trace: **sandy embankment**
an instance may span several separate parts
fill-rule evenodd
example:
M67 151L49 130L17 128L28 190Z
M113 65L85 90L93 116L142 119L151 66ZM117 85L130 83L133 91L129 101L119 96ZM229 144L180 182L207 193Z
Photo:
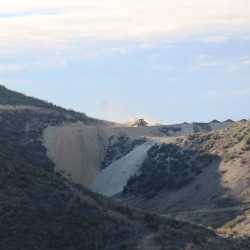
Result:
M85 126L78 127L64 126L62 127L48 127L44 132L44 144L46 147L48 156L55 162L57 171L64 171L63 175L64 177L72 179L72 181L76 183L80 183L87 186L99 175L100 171L98 164L101 159L101 148L102 148L100 139L97 134L97 129L94 127L83 127Z

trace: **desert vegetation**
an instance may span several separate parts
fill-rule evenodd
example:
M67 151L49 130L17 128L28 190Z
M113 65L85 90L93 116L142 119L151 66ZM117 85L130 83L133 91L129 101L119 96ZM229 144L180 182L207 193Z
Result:
M62 108L31 97L27 97L21 94L9 90L2 86L0 86L0 104L17 105L17 104L28 105L26 109L12 109L8 110L2 109L0 112L0 151L8 155L12 155L15 159L24 161L42 167L45 171L54 172L54 163L46 156L46 149L43 145L42 137L44 129L49 126L60 126L67 123L78 122L83 122L86 124L96 124L97 122L83 114L72 110L69 111ZM30 108L32 105L42 109L35 109Z
M129 206L92 192L81 185L70 182L54 172L54 163L47 157L42 136L44 129L48 126L60 126L66 123L81 121L85 124L99 124L102 123L72 110L67 110L49 103L11 91L0 85L0 105L23 105L39 107L39 111L28 108L24 110L14 109L0 111L0 211L1 233L0 249L9 250L44 250L69 249L80 250L84 249L93 250L131 250L135 249L144 250L145 246L158 249L249 249L250 239L248 235L240 235L234 232L235 225L245 220L246 216L238 217L224 225L219 231L203 226L164 217ZM204 132L179 138L173 144L156 144L147 152L147 156L138 173L129 180L122 194L149 199L165 190L178 189L192 181L204 171L215 160L226 160L230 161L241 154L246 154L249 149L244 147L249 146L249 125L244 124L239 127L230 127L225 136L218 132ZM112 144L112 136L106 155L104 166L127 154L137 146L145 142L145 138L137 140L130 140L125 136L119 138L117 144ZM239 145L240 154L231 152L233 145ZM221 195L218 201L224 202L229 198ZM247 164L247 160L242 159L242 164ZM198 184L195 189L200 189Z
M0 114L0 124L1 128L0 133L0 151L8 155L11 155L14 159L19 160L42 167L45 171L53 172L54 164L46 155L46 148L43 146L42 137L43 130L48 126L60 125L68 121L66 115L59 113L54 112L46 113L41 113L27 109L25 110L16 110L14 111L2 110Z
M140 210L123 205L108 198L91 192L79 184L74 184L45 171L41 168L37 167L25 162L15 160L10 156L0 153L0 178L1 182L0 189L1 194L0 201L0 211L1 225L3 225L0 230L1 236L0 248L8 250L23 249L87 249L91 250L102 249L113 250L126 249L138 249L141 240L148 235L154 235L149 243L162 248L160 249L184 249L187 244L192 244L198 247L209 245L224 245L229 247L229 243L217 236L215 231L201 226L192 225L186 222L177 221L173 219L165 219L154 214L144 212ZM237 241L239 245L243 243Z
M83 122L87 124L100 124L101 122L102 121L98 121L98 122L94 119L87 117L84 112L77 112L72 109L67 109L63 108L45 100L40 100L36 98L27 96L21 93L16 92L8 89L4 86L0 85L0 104L3 105L12 105L17 107L17 106L21 105L33 107L37 107L43 110L40 111L42 112L47 111L47 113L56 112L61 114L62 115L67 115L69 119L69 122L75 122L79 121Z
M129 179L126 186L124 187L123 194L131 194L137 197L145 198L149 199L163 191L174 189L178 189L192 181L198 175L202 173L202 169L207 167L214 160L218 158L218 156L199 152L191 149L184 149L174 144L164 144L159 145L156 144L148 150L146 159L144 160L138 173L137 173ZM181 142L179 139L177 142Z
M245 137L244 143L241 149L244 151L246 151L250 150L250 131Z
M146 142L147 140L145 137L133 140L129 139L129 137L127 136L122 136L118 137L117 142L112 144L113 137L111 136L109 139L109 144L105 152L104 158L101 165L101 169L103 169L110 165L113 162L117 160L131 152L136 147Z
M19 93L15 91L12 91L8 89L4 86L0 85L0 104L7 105L24 105L40 107L40 108L57 109L61 111L62 110L67 110L62 108L56 106L51 103L31 97L26 96L25 94Z

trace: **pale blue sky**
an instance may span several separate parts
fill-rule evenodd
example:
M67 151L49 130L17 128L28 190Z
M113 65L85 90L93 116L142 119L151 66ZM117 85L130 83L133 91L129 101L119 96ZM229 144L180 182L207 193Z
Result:
M11 0L12 5L0 10L0 42L0 83L11 89L52 102L64 107L86 112L90 116L120 122L124 122L133 117L144 117L152 123L174 123L198 121L207 122L213 119L224 120L228 118L236 120L250 117L249 110L250 96L250 1L236 1L230 0L201 2L196 0L188 2L180 0L170 4L161 0L157 0L153 5L151 1L124 1L120 4L113 0L107 0L106 4L98 0L88 3L76 0L70 2L53 0L37 4L31 1L25 0L21 6L16 0Z

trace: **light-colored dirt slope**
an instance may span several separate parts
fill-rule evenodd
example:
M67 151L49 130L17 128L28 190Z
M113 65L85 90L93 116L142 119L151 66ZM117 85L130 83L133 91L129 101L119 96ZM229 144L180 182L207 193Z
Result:
M55 162L57 167L57 171L63 171L64 176L72 179L76 183L81 183L87 186L99 175L100 171L98 165L100 161L101 151L100 153L101 147L100 145L102 142L98 140L97 130L95 128L86 126L77 127L73 126L64 126L59 128L57 127L51 127L47 128L44 132L44 144L48 150L47 152L49 157Z
M132 128L120 127L98 126L88 126L73 124L60 127L48 127L44 132L44 144L47 148L47 155L55 162L57 167L56 170L63 172L63 177L71 178L74 182L89 186L91 182L99 176L100 172L100 165L104 155L104 148L108 145L110 136L113 136L113 143L117 142L117 138L125 134L129 134L130 137L139 138L146 134L163 135L157 129L152 127L152 131L145 132L145 128Z
M89 186L91 190L107 196L111 196L121 192L123 188L126 184L131 175L135 174L138 169L143 161L147 151L152 145L153 141L149 141L139 146L134 150L125 156L118 160L114 162L101 172L100 176Z
M169 143L175 139L170 137L168 138L163 138L151 137L147 142L137 147L131 152L125 156L111 164L107 168L102 171L100 175L89 187L91 190L107 196L112 196L122 191L124 186L126 185L128 179L137 172L146 156L148 150L153 144L158 143L163 143L161 142Z

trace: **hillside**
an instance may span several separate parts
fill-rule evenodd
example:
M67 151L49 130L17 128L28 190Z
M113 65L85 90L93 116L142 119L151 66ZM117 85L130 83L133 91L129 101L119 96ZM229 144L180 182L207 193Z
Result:
M36 98L24 95L24 94L13 91L8 89L4 86L0 85L0 110L7 110L11 111L24 110L28 110L34 112L47 114L49 116L49 114L62 116L60 117L64 119L64 122L71 123L80 122L86 125L100 125L104 126L108 124L109 125L115 125L115 123L104 121L86 116L85 112L77 112L72 109L66 109L44 100L40 100ZM58 125L58 124L53 123L49 125L53 125L51 126ZM49 124L47 123L47 127Z
M244 122L232 124L226 129L214 132L205 132L176 138L175 141L169 144L156 144L148 151L145 159L138 171L128 180L127 184L117 198L131 204L135 204L141 208L160 213L168 216L215 227L219 227L239 215L245 215L245 211L250 210L250 202L249 198L250 188L249 178L250 178L249 166L250 162L250 128L249 123Z
M82 113L71 110L67 110L44 101L36 99L32 97L27 97L22 94L9 90L1 85L0 87L0 152L10 155L15 159L24 161L38 166L49 172L54 172L54 167L55 165L52 160L47 157L47 150L43 144L43 133L44 129L50 126L62 126L68 124L79 124L83 126L96 125L109 126L115 124L113 123L91 118Z
M225 164L229 164L233 161L236 168L239 163L234 160L241 158L240 165L242 167L246 166L249 162L245 160L249 157L248 151L250 148L250 127L245 123L231 124L227 129L215 132L208 132L204 131L201 133L176 138L175 141L167 144L155 143L147 152L147 156L140 168L138 173L130 178L123 192L124 193L133 193L136 197L141 196L151 190L152 195L156 195L166 188L168 190L175 190L192 181L211 165L217 163L218 165ZM223 174L229 171L231 169L226 169Z
M126 128L114 123L87 117L85 114L67 110L34 98L25 96L0 86L0 210L1 234L0 249L12 250L25 249L63 249L113 250L125 249L153 250L170 249L249 249L250 241L246 224L249 220L247 203L248 195L247 183L248 173L247 167L249 156L249 128L246 122L227 126L233 123L209 124L187 124L171 126L159 126L140 128ZM184 202L184 196L198 209L213 206L210 200L203 201L205 189L210 192L207 186L196 184L209 176L206 171L213 171L212 180L216 180L210 185L221 188L222 184L215 175L218 167L221 171L221 178L228 178L224 180L239 185L239 178L244 183L245 193L231 185L232 192L226 197L214 197L218 209L236 208L234 214L230 209L230 216L224 216L225 211L217 210L222 219L219 223L229 222L217 230L207 227L206 218L191 214L187 217L186 209L195 208ZM114 198L129 204L125 205L111 198L94 193L77 182L77 175L80 182L84 180L86 186L97 184L99 190L116 191L109 195L117 194ZM232 161L241 163L238 179L220 166L229 168ZM173 183L166 185L162 181L173 171L174 175ZM204 224L205 226L192 224L174 219L181 217L185 220ZM113 173L114 184L107 187L109 173ZM243 203L247 206L239 213L236 206L242 208ZM196 134L183 135L187 130ZM180 208L180 216L176 215L176 210ZM197 195L192 192L195 184ZM224 189L216 195L224 195ZM157 187L155 179L162 184ZM180 182L187 177L189 181ZM245 236L237 232L246 232ZM220 165L222 161L227 165ZM192 167L191 162L196 160ZM217 130L227 127L225 130ZM167 170L163 171L163 165ZM152 176L151 180L147 175Z
M161 217L119 204L108 198L94 194L80 185L76 185L24 162L14 160L8 156L0 154L1 165L0 180L0 203L1 237L0 248L8 250L17 249L86 249L105 249L109 250L126 249L210 249L214 247L223 247L230 250L232 246L245 250L250 242L248 237L225 238L218 235L211 229L171 219L165 219Z

